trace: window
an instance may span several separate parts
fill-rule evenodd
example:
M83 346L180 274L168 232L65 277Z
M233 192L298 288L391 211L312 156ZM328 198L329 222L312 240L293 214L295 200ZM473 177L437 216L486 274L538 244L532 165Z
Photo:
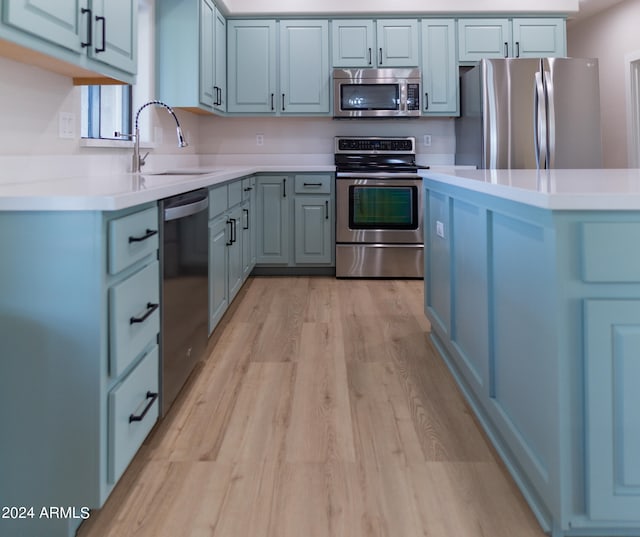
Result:
M132 134L132 93L130 85L105 85L101 86L82 86L82 121L81 134L82 138L103 139L130 139L116 137L114 133L118 132L126 134Z

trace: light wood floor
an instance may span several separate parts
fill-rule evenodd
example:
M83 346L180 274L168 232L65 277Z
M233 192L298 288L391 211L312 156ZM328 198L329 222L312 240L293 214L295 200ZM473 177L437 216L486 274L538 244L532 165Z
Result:
M250 278L210 342L211 355L189 383L166 418L154 430L102 510L94 513L79 531L79 537L462 537L540 537L544 535L528 507L485 439L444 366L428 340L429 325L424 316L422 281L339 280L321 277L273 278Z

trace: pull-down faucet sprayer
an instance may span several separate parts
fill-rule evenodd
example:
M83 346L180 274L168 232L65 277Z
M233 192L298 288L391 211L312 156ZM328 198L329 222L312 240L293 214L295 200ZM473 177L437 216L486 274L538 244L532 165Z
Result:
M182 130L177 117L172 108L161 101L155 100L151 100L141 106L138 110L135 116L135 129L133 135L127 135L116 132L115 136L128 136L134 139L134 151L132 161L132 173L139 173L145 162L148 153L141 157L140 152L139 116L142 110L147 107L153 105L161 106L167 109L174 119L177 127L178 147L182 148L189 146L183 135Z

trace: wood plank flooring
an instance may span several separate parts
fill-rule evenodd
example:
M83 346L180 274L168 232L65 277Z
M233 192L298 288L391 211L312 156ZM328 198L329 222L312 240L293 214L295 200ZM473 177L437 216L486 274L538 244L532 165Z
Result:
M544 533L486 440L445 367L428 341L429 326L423 312L423 282L402 280L340 280L322 277L251 277L211 338L209 359L197 370L165 419L154 430L105 505L81 526L79 537L542 537Z

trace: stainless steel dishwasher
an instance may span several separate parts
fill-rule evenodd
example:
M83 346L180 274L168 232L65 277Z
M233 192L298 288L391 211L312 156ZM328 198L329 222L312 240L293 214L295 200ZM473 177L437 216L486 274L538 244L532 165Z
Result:
M198 361L203 360L208 334L208 189L199 189L160 201L161 229L161 251L160 260L162 277L161 296L161 334L160 341L161 363L161 405L163 417L174 401Z

